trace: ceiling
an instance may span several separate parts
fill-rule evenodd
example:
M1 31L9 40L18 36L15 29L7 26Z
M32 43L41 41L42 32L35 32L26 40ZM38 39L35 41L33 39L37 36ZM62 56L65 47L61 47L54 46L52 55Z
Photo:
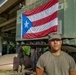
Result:
M0 7L0 36L2 36L4 40L15 40L16 30L16 22L17 10L21 9L21 4L24 5L25 5L25 0L8 0L7 2ZM0 0L0 5L2 1L3 1L5 0Z

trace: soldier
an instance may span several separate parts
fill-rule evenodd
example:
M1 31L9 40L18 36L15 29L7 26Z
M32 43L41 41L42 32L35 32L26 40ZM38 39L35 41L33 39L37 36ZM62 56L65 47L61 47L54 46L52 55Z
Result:
M37 63L36 68L36 75L44 75L44 73L47 75L76 75L76 65L74 59L68 54L62 51L61 50L62 43L61 36L59 33L54 32L53 34L52 32L50 36L49 34L49 42L48 43L50 47L50 50L41 55Z

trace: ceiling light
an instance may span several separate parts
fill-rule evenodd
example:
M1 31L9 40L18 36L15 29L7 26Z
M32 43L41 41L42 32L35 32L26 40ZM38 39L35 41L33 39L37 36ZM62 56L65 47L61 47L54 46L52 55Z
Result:
M0 7L8 1L9 0L0 0Z

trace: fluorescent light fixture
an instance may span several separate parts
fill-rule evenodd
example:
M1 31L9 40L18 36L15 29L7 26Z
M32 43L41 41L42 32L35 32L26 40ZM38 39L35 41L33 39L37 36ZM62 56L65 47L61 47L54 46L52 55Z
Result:
M9 0L0 0L0 7L8 1Z

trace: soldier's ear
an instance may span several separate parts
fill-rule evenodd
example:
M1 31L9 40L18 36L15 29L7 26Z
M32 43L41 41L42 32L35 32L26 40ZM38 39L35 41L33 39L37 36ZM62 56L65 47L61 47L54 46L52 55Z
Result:
M48 41L48 45L50 45L51 41Z

